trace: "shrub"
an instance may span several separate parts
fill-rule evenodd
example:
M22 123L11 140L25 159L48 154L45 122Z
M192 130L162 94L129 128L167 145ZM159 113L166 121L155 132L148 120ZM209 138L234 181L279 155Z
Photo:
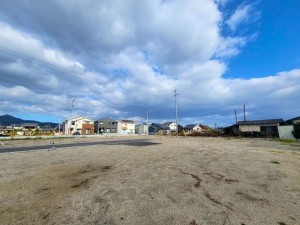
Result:
M294 129L293 134L296 139L300 139L300 122L294 124Z

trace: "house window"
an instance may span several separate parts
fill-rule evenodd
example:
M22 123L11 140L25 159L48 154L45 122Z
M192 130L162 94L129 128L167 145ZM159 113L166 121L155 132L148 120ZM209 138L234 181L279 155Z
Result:
M75 121L73 121L72 120L71 125L75 125Z

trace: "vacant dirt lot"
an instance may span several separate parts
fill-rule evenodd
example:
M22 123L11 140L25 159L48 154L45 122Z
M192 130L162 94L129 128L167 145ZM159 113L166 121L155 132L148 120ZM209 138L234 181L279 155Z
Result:
M283 225L300 224L300 145L283 144L279 142L257 139L190 138L170 138L147 137L150 141L158 144L145 146L115 145L101 145L26 152L0 154L0 224L125 224L166 225L170 224L187 225L223 225L228 224L243 225L279 224ZM34 140L26 144L34 144ZM100 141L94 138L89 140Z

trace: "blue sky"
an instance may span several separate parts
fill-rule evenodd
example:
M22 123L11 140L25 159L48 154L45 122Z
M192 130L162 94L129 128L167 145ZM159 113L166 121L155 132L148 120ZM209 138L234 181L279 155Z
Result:
M299 32L300 2L296 0L253 1L221 0L175 0L171 1L151 0L114 0L105 2L93 0L83 1L48 1L26 0L19 2L3 0L0 11L0 114L8 114L25 119L58 122L75 115L83 115L95 120L104 117L132 119L138 123L146 120L147 110L151 110L149 122L175 121L174 90L178 91L179 122L184 125L191 123L225 126L235 123L234 110L238 110L238 120L243 120L243 104L246 104L248 120L281 118L286 119L299 116L300 110L300 45Z
M300 2L296 0L285 1L283 0L277 0L273 1L258 1L256 4L256 8L260 13L260 19L241 28L240 32L259 32L256 38L245 46L237 57L230 59L228 71L225 73L225 77L242 77L246 78L257 77L262 77L275 74L279 71L286 71L299 68L300 60L300 54L297 49L300 45L299 37L300 33L300 27L299 23L300 19L300 14L299 10L300 6ZM241 1L231 1L230 8L236 7L236 3Z

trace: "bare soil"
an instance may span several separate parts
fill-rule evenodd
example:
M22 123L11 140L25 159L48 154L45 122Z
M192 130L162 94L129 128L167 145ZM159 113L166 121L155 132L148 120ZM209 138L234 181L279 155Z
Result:
M124 224L167 225L165 224L192 225L234 224L241 225L281 224L292 225L300 224L300 148L298 144L286 144L269 140L255 139L194 138L148 137L148 141L159 143L155 145L144 146L114 145L98 145L47 150L0 154L0 224L109 224L113 225ZM22 145L45 144L41 142L22 140ZM98 141L106 139L86 138L85 141ZM19 145L11 141L10 146Z

